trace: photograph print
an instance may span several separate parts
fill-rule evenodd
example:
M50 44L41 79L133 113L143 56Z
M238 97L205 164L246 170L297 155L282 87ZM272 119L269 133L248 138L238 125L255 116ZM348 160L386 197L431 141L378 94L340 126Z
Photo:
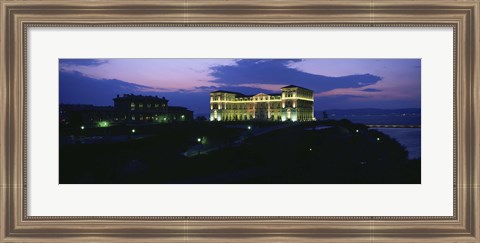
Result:
M139 58L116 58L112 59L59 59L59 184L421 184L421 59L244 59L170 58L147 59Z

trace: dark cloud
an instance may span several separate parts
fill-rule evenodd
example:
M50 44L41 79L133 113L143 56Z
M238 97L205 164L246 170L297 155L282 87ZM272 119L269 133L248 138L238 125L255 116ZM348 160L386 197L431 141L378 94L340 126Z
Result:
M359 95L345 94L343 95L336 95L328 96L326 97L335 98L345 99L356 98L366 98L366 96ZM314 98L317 99L317 97Z
M60 71L59 75L60 103L83 104L112 105L113 103L112 99L118 94L131 93L145 93L145 90L149 90L152 88L115 79L97 79L85 76L81 73L76 71L70 72L64 71Z
M59 60L60 66L66 65L64 66L100 66L100 65L108 63L108 60L102 59L61 59Z
M214 78L213 82L217 83L220 86L234 86L242 84L280 84L284 85L293 84L314 90L316 92L323 92L340 88L356 88L371 85L378 82L383 78L370 74L362 74L337 77L331 77L303 72L299 70L287 67L289 63L302 61L298 59L242 59L237 61L237 65L233 66L220 66L212 67L212 72L211 74Z
M368 92L380 92L383 90L371 88L364 88L366 89L362 89L361 91Z

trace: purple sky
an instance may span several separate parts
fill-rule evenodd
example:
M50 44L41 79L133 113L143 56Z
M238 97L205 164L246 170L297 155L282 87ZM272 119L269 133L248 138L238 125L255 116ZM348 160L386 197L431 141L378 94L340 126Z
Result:
M391 109L402 108L420 108L421 82L421 59L195 59L167 59L59 59L60 102L70 104L114 105L112 99L118 94L131 93L135 94L163 96L170 100L170 105L187 107L197 113L209 113L209 92L220 89L252 94L261 93L279 93L281 87L292 84L315 90L315 110L338 109L373 108Z

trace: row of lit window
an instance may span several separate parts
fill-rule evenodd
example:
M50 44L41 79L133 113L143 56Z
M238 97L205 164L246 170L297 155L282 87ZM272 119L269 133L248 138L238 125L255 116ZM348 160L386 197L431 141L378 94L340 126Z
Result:
M294 97L296 96L296 92L290 91L286 91L288 92L283 92L282 95L282 97Z
M297 97L299 97L311 99L313 98L313 92L308 90L298 89L297 92Z
M300 100L301 99L297 100L297 106L300 107L306 107L308 108L313 106L313 102L312 101Z
M281 107L281 103L271 103L270 105L262 104L226 104L222 106L222 104L212 104L211 107L212 111L214 109L253 109L268 108L272 109L279 108Z
M301 110L297 111L297 119L301 121L310 120L314 119L312 118L313 116L311 108L310 110Z
M278 100L281 98L279 97L269 96L271 97L254 97L253 100L257 101L261 100L259 101L268 100Z
M139 118L139 120L157 120L164 121L168 120L167 117L150 116L146 116L140 115ZM181 115L180 118L176 117L177 116L171 117L175 120L178 119L183 120L185 119L185 115ZM136 120L136 118L137 117L133 116L132 115L131 120Z
M238 115L236 116L224 116L222 120L247 120L253 119L257 118L253 115ZM280 115L276 116L275 115L271 115L268 119L273 120L277 119L275 120L281 120L281 116Z
M136 107L134 102L131 102L131 110L135 110L135 106ZM143 103L139 103L138 106L141 110L144 106ZM145 106L150 109L152 106L153 105L149 103ZM155 108L159 108L160 106L161 105L157 103L155 104L154 105ZM162 103L162 107L164 107L167 105L163 104Z
M273 100L280 100L281 98L280 96L276 96L258 97L250 97L232 98L228 98L222 99L221 96L213 96L212 98L211 96L211 101L254 101Z

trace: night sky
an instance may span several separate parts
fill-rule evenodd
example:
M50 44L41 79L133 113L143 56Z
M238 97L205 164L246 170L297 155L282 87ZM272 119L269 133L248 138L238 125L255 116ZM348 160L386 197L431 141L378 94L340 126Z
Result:
M90 104L104 106L113 105L113 99L118 94L157 95L168 99L171 106L184 106L198 114L205 114L209 112L209 92L221 89L249 94L266 93L280 93L280 88L292 84L313 90L315 94L315 110L370 108L390 109L405 108L420 108L421 100L421 59L199 59L195 58L185 59L59 59L60 104Z

